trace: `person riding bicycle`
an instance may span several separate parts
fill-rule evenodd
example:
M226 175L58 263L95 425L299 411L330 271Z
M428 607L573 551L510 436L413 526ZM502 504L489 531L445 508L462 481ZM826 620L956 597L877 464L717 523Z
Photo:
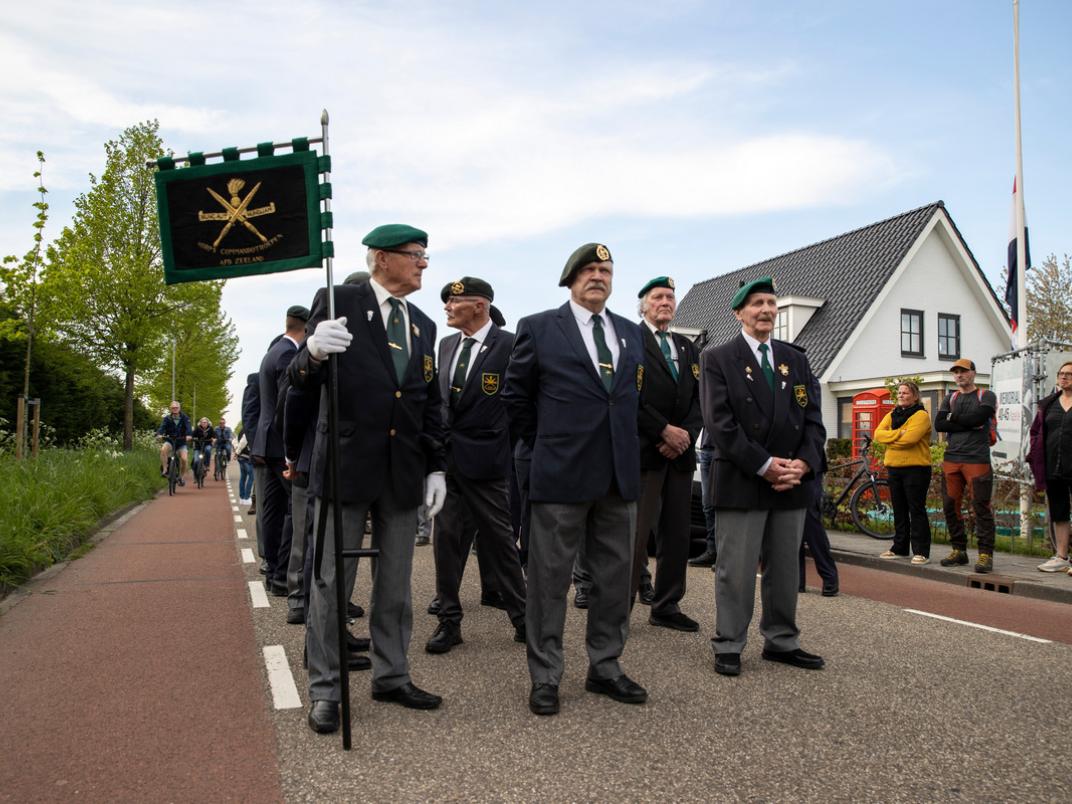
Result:
M157 430L157 438L163 440L160 453L161 463L161 476L166 476L168 462L173 448L176 449L180 462L180 471L179 484L184 485L182 478L187 468L187 441L191 434L191 424L189 418L182 412L180 403L173 400L169 406L169 413L163 417L162 421Z
M234 440L234 434L231 428L226 425L225 418L221 416L219 420L219 425L214 429L215 449L225 455L229 462L232 457L232 444Z
M195 454L200 456L202 469L207 472L207 469L210 464L212 450L212 446L215 436L210 420L206 417L202 417L193 431L192 435Z

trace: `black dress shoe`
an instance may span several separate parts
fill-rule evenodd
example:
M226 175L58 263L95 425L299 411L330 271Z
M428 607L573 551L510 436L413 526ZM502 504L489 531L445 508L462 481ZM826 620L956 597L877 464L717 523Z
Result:
M427 608L427 613L431 615L438 615L441 609L441 604L438 596L434 597Z
M728 676L736 676L740 674L741 668L740 653L720 653L716 654L715 665L715 671L720 674Z
M544 683L532 684L529 700L529 708L534 714L544 716L557 714L559 710L558 686Z
M652 613L649 618L649 624L656 626L663 627L686 632L695 632L699 630L699 626L696 621L680 612L676 612L664 615L659 615Z
M641 585L639 591L639 599L642 604L650 606L654 600L655 594L652 584L649 582Z
M247 511L246 514L249 516L253 516L257 513L255 507L251 506Z
M480 601L480 605L505 610L505 604L499 592L488 592L481 595Z
M347 666L349 671L363 671L371 669L371 660L363 654L350 652L347 658Z
M347 647L350 652L368 652L370 648L370 639L366 637L357 637L348 631L346 637Z
M821 595L827 597L834 597L839 595L839 588L837 584L826 584L824 583L821 591Z
M585 683L585 689L590 692L606 695L617 701L625 703L638 704L646 702L647 698L647 691L641 686L623 674L613 679L599 679L588 676Z
M322 700L312 701L308 717L308 724L313 731L319 733L331 733L337 731L339 724L338 704L332 701Z
M387 691L372 691L372 698L377 701L397 703L408 708L416 709L429 710L438 708L442 702L442 697L421 690L411 683L407 682L401 686Z
M761 656L765 660L785 663L803 669L820 669L825 665L824 660L820 656L808 653L798 648L791 651L776 651L764 648Z
M574 602L574 606L579 609L588 609L588 591L582 588L578 588L575 593Z
M714 566L717 558L717 552L710 550L705 550L704 552L694 558L688 560L688 565L701 567L708 566Z
M286 617L286 624L305 624L305 616L304 609L288 609Z
M444 654L449 652L454 646L462 644L463 640L460 633L460 624L450 621L441 621L433 635L425 645L426 652L434 654Z
M258 570L261 575L267 575L268 570L268 566L266 560L262 559L259 565Z
M802 594L806 593L806 588L805 584L800 584L798 587L798 594Z
M272 595L276 597L286 597L288 593L285 585L281 585L277 582L266 578L265 583L266 590Z
M361 618L365 616L365 610L360 605L349 602L347 604L347 617L351 619Z
M527 643L527 631L525 622L523 620L518 623L514 624L515 633L514 634L514 641L523 644Z

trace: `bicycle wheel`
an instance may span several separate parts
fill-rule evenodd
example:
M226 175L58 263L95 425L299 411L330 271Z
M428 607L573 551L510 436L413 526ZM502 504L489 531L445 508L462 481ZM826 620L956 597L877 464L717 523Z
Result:
M893 513L887 481L879 479L860 486L854 491L850 501L850 511L853 522L860 531L873 538L885 540L892 539L894 535Z
M169 496L174 495L176 490L178 478L178 459L173 455L169 458L168 471L168 480Z

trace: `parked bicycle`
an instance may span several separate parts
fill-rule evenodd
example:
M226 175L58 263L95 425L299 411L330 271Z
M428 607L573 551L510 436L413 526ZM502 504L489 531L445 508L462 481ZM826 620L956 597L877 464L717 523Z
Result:
M860 531L873 538L887 540L893 538L893 513L888 483L885 479L878 477L866 456L871 444L871 438L865 434L863 449L860 457L851 461L830 466L827 471L859 467L835 500L824 488L822 504L824 516L832 526L839 508L848 497L849 511L853 522Z

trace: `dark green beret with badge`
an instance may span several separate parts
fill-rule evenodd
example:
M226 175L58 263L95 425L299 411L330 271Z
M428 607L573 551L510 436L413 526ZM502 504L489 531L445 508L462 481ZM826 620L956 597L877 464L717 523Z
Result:
M342 284L349 285L359 285L367 283L370 278L369 271L359 270L348 275Z
M304 306L298 305L292 305L286 312L287 317L290 317L298 319L304 322L307 322L311 316L310 310Z
M476 296L485 298L490 301L494 301L494 291L489 283L481 279L473 277L463 277L460 279L446 284L441 291L441 300L445 303L449 297L466 296Z
M427 249L428 237L426 232L405 224L388 224L379 226L366 235L362 243L370 248L383 249L394 248L409 243L418 243Z
M740 287L731 300L731 307L734 311L740 309L745 303L749 295L753 293L775 293L775 284L773 278L768 275L756 279L750 282L746 283L742 281Z
M671 277L665 276L661 276L653 279L646 283L641 289L638 294L638 298L642 298L650 291L656 288L667 288L671 290L675 290L675 282Z
M596 262L613 261L610 253L605 245L597 243L588 243L575 250L570 256L566 263L560 278L559 287L568 287L572 282L575 274L582 267L590 263Z

